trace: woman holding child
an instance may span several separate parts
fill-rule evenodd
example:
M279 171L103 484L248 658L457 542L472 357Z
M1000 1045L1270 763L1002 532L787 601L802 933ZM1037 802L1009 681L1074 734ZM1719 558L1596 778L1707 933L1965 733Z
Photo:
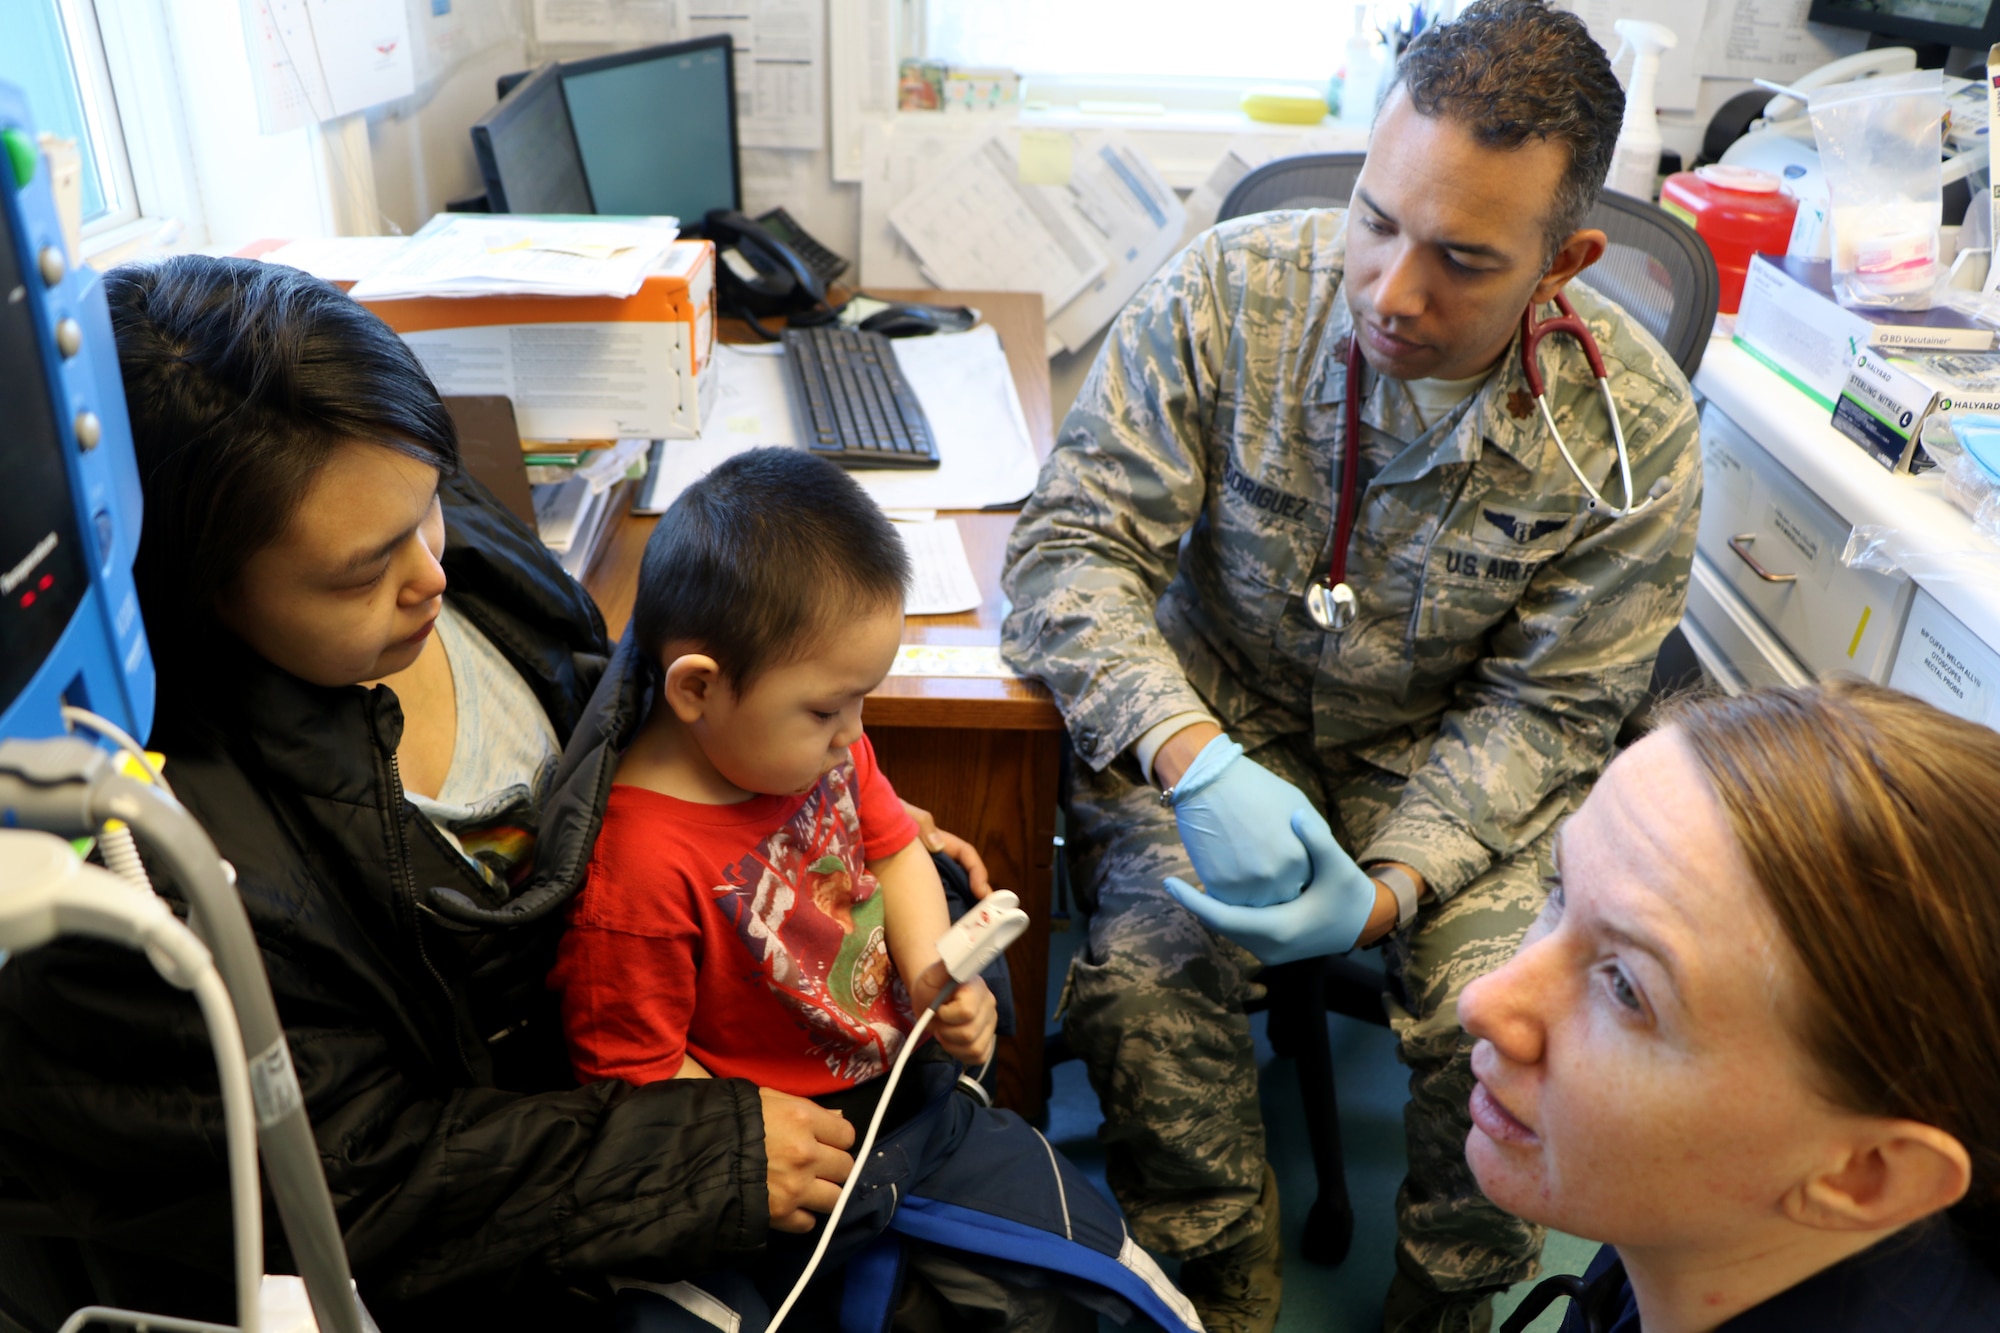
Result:
M360 1289L383 1327L587 1328L604 1314L592 1282L606 1272L667 1280L758 1253L772 1227L803 1232L837 1195L855 1130L832 1111L737 1080L575 1086L545 983L566 896L589 855L588 793L557 767L609 653L599 612L527 529L457 470L455 431L435 390L408 348L360 305L304 273L249 261L183 257L107 279L147 506L136 574L161 685L154 737L169 780L233 865L277 996ZM23 1299L22 1281L45 1282L44 1304L66 1310L83 1296L131 1308L227 1321L233 1317L219 1103L197 1011L131 953L69 942L13 960L0 975L0 1175L54 1206L60 1224L0 1293ZM272 1271L285 1271L282 1230L269 1228ZM539 918L504 924L523 903L542 903Z

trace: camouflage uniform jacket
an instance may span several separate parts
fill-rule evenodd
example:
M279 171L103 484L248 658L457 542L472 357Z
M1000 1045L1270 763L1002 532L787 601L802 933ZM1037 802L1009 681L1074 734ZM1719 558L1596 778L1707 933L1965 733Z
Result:
M1395 813L1357 859L1405 861L1446 897L1541 834L1608 759L1620 724L1643 695L1660 641L1681 617L1695 540L1701 480L1696 417L1688 381L1659 345L1622 310L1574 283L1567 292L1597 338L1625 428L1636 494L1657 497L1644 512L1620 519L1591 515L1527 391L1516 343L1473 397L1426 432L1402 383L1365 371L1362 478L1347 575L1359 598L1359 619L1343 633L1325 634L1304 613L1303 591L1327 569L1337 494L1350 316L1343 289L1345 212L1327 209L1246 217L1205 232L1116 320L1009 542L1003 651L1011 665L1048 683L1062 710L1079 759L1100 770L1155 724L1183 711L1206 710L1249 749L1282 736L1309 735L1324 762L1362 761L1406 779ZM1613 504L1623 499L1603 399L1575 339L1563 336L1540 346L1552 411L1580 465Z

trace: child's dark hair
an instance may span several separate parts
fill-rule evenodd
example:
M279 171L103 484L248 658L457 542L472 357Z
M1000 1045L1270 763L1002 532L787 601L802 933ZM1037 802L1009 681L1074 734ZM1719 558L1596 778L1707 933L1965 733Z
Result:
M646 661L659 665L668 643L690 643L715 659L725 680L739 693L764 671L811 651L817 640L848 618L901 605L910 572L906 549L883 512L852 479L832 463L798 449L762 447L730 458L686 490L662 517L644 553L632 623L637 645Z
M252 556L281 536L318 472L335 450L357 439L378 444L452 474L459 464L456 431L435 387L410 348L375 315L330 284L293 268L253 260L186 255L111 270L105 282L144 496L142 536L134 573L155 652L172 659L179 648L200 649L213 631L213 606Z

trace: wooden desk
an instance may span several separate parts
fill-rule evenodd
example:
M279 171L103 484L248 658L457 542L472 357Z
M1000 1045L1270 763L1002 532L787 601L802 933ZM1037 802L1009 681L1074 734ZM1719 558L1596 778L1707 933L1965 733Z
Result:
M1048 920L1062 720L1044 687L1028 680L891 677L865 701L865 725L886 773L904 798L933 812L939 826L965 837L981 850L996 886L1014 890L1031 919L1030 929L1008 952L1018 1019L1017 1035L1003 1040L995 1063L999 1102L1032 1117L1042 1110L1042 1059L1048 960ZM1046 458L1053 441L1044 323L1038 295L1014 293L950 293L910 291L877 296L975 305L1002 340L1038 459ZM998 581L1016 512L953 512L984 599L977 610L956 615L912 617L906 623L904 642L980 646L997 645L1004 609ZM631 612L641 554L656 520L629 514L585 585L598 602L613 640L622 635ZM748 341L748 331L723 322L724 341Z

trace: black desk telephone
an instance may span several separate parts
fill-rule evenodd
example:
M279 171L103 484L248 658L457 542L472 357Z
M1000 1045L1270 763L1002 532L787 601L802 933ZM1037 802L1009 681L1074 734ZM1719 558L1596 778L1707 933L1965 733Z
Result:
M719 209L707 213L700 231L717 246L721 305L726 312L747 316L754 322L760 316L804 316L800 323L812 323L815 312L825 319L833 318L826 297L826 284L847 268L847 262L818 244L780 208L754 221L738 211Z

